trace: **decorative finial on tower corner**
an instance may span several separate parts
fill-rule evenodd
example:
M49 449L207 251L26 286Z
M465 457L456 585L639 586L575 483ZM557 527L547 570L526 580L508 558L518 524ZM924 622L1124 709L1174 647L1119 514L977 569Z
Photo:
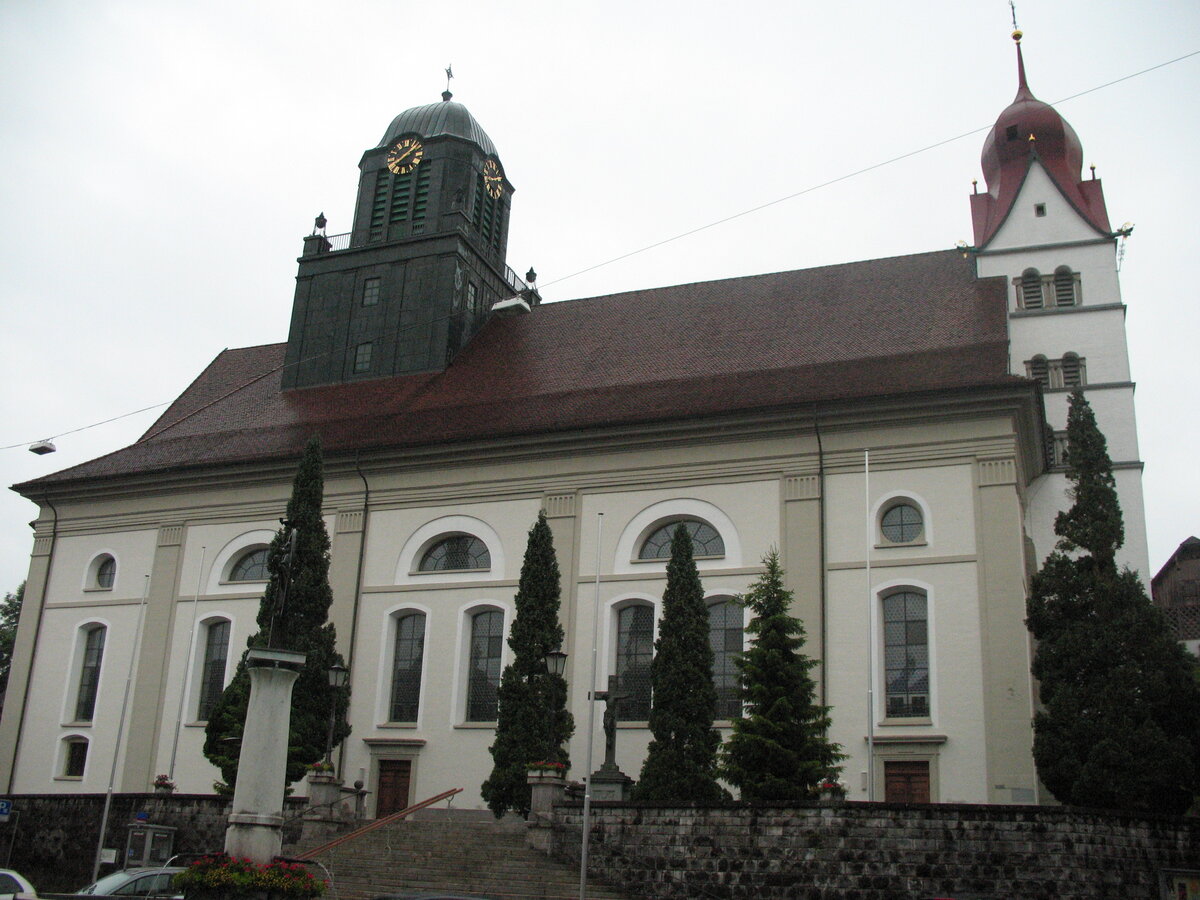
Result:
M1089 166L1091 174L1091 180L1096 180L1096 168L1095 164L1090 164Z
M444 102L449 102L453 96L449 89L450 85L450 80L454 77L452 71L452 65L448 65L444 71L445 71L447 82L446 90L442 94L442 98Z
M978 179L972 179L973 194L978 194Z

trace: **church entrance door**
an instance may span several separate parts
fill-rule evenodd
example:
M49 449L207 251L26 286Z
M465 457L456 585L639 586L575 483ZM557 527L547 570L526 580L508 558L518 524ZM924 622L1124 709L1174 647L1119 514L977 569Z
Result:
M885 801L901 803L930 803L930 774L928 761L886 761L885 766Z
M409 801L411 774L411 760L387 760L379 760L379 775L376 817L380 818L408 807Z

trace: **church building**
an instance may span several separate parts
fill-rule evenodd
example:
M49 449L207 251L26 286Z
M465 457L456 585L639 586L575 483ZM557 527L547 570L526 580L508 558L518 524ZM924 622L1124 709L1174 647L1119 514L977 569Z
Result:
M490 771L498 686L527 531L544 510L560 563L575 780L583 777L593 645L600 687L614 674L625 694L617 735L618 765L636 777L648 742L649 664L659 621L670 533L681 521L691 530L710 617L721 725L737 712L734 653L745 646L745 612L735 599L757 579L766 553L777 547L833 721L830 737L843 746L849 800L1043 803L1031 754L1035 694L1024 611L1030 576L1054 545L1053 516L1068 503L1063 452L1067 394L1084 389L1108 438L1127 526L1122 562L1148 571L1133 395L1116 263L1117 240L1094 169L1085 177L1080 139L1062 116L1031 93L1017 34L1017 94L986 137L981 160L986 187L969 197L974 246L543 304L532 272L522 279L505 262L514 193L498 149L467 108L450 97L400 113L364 154L350 233L305 237L287 342L222 351L134 445L14 488L39 505L26 595L0 731L0 780L6 793L104 792L115 758L117 791L148 791L157 773L170 773L182 793L210 793L220 773L201 754L206 717L254 631L268 545L279 525L304 443L319 434L325 455L325 516L332 543L332 619L350 672L352 733L336 756L345 781L364 780L370 813L380 815L459 786L458 806L483 808L479 787ZM133 672L123 736L118 737L127 675Z

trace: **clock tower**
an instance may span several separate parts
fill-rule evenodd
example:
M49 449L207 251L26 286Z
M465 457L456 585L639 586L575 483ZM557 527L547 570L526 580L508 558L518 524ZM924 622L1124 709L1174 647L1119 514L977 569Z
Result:
M287 389L444 369L487 318L494 304L521 295L529 305L538 302L537 294L507 266L505 260L512 189L491 139L462 104L455 103L447 90L441 102L409 109L394 118L378 145L363 153L352 231L327 237L320 228L306 239L299 267L282 384Z

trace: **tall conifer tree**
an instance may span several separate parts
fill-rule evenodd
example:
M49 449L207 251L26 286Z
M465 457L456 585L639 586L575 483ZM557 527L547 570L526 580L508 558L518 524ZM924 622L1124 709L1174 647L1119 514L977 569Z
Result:
M308 766L324 757L331 703L336 703L334 746L350 734L345 714L349 701L349 686L336 690L329 685L328 671L334 664L345 665L342 656L337 652L335 627L326 620L333 599L328 577L330 542L321 513L323 494L323 462L319 438L314 437L308 442L298 468L286 514L287 526L281 527L270 544L267 566L270 578L261 600L257 620L259 631L248 639L247 646L295 650L306 654L305 663L293 688L286 779L289 784L302 778ZM249 697L249 675L243 660L209 716L203 752L221 771L224 782L231 787L236 783L238 759Z
M772 550L764 559L765 572L742 598L754 615L746 630L752 635L751 646L738 659L743 715L733 720L733 732L721 751L722 773L726 780L740 789L741 799L749 802L800 803L810 798L822 779L837 777L842 748L825 737L830 724L829 707L817 704L815 684L809 673L817 662L804 654L805 631L801 621L788 613L793 593L785 588L777 552Z
M1200 786L1200 692L1193 674L1194 663L1170 634L1159 611L1151 606L1137 574L1116 567L1115 554L1123 542L1123 526L1106 442L1081 391L1070 396L1067 463L1073 506L1056 517L1057 545L1033 580L1027 622L1037 644L1033 667L1043 708L1035 714L1034 757L1040 779L1060 802L1142 812L1185 812Z
M490 750L495 764L481 788L482 796L498 819L511 809L526 817L530 809L531 791L526 774L531 763L554 762L570 765L565 745L574 730L573 718L566 708L566 683L562 676L547 673L545 655L561 647L564 632L559 622L560 594L560 574L550 529L544 514L540 513L529 534L515 601L516 612L508 641L513 654L512 662L504 669L498 691L498 709L495 741Z
M721 736L713 727L717 697L712 675L713 653L710 643L708 613L693 553L692 540L684 524L674 529L663 602L663 612L651 667L652 701L648 724L653 736L632 796L635 801L663 804L682 802L712 803L727 799L729 795L717 782L716 755Z

